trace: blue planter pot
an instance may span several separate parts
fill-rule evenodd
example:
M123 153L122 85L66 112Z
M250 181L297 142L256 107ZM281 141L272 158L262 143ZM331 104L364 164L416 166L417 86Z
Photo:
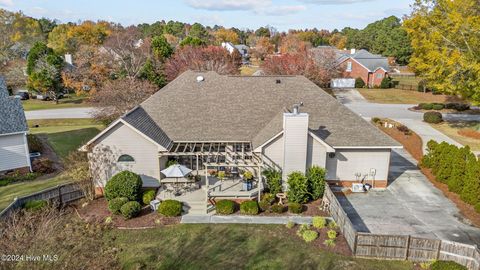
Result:
M251 190L253 185L252 186L252 182L243 182L243 190L248 191L250 191Z

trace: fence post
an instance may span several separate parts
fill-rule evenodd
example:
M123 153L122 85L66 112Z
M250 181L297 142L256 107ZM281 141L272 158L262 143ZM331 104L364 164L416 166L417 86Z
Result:
M441 239L440 241L440 245L439 243L438 248L436 256L436 260L439 260L440 256L441 249L442 243Z
M405 254L405 260L408 260L409 251L410 247L410 243L411 237L412 236L408 235L406 247Z
M357 245L358 239L358 234L356 231L355 234L353 246L353 256L356 256Z

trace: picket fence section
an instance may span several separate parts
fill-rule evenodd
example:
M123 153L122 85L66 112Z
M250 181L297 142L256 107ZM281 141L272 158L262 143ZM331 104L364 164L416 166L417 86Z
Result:
M475 246L445 240L421 238L408 235L384 235L361 232L357 232L335 195L327 184L325 195L330 204L330 213L333 219L335 220L353 253L357 257L381 259L404 260L419 262L424 262L436 260L445 260L454 261L465 266L471 270L480 270L480 250Z

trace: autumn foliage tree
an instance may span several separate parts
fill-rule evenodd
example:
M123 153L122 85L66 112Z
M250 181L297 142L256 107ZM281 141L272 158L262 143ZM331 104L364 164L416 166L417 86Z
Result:
M275 49L275 46L271 43L269 38L267 37L261 37L257 39L255 46L252 50L252 55L256 58L261 60L265 59L267 55L274 53Z
M241 58L239 54L231 54L225 49L217 46L199 47L186 46L179 49L173 54L171 58L166 61L165 66L165 73L169 81L173 80L179 75L187 70L204 71L214 71L220 74L239 74L239 68L241 64Z

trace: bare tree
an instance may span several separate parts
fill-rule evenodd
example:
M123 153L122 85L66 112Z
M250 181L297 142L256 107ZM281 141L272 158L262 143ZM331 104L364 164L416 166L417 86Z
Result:
M105 122L110 122L114 120L130 110L142 102L157 91L158 91L158 87L147 81L126 78L124 79L119 79L107 82L100 90L93 95L91 101L97 108L93 116L98 120Z

